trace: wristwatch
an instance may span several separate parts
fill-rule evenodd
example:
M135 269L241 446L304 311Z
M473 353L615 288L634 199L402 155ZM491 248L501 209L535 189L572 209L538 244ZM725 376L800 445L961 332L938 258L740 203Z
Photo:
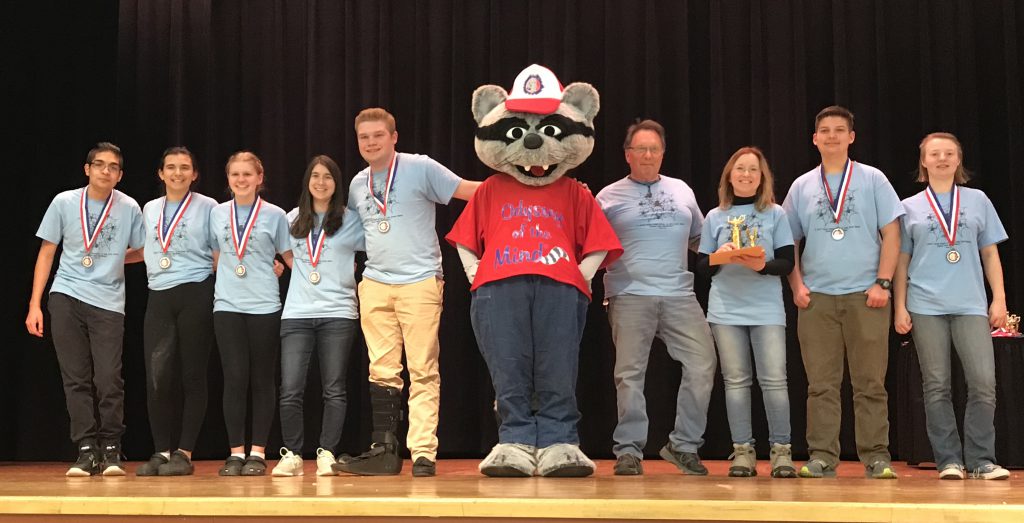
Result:
M891 279L878 278L875 282L877 284L884 290L890 290L892 286Z

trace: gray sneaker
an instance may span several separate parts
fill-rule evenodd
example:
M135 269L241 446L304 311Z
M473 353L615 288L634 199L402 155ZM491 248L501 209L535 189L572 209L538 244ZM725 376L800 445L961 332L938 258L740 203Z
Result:
M969 479L1000 480L1004 480L1009 478L1010 474L1008 470L996 464L988 463L971 471L969 475Z
M961 480L965 479L964 467L958 463L950 463L944 467L939 473L939 479L946 480Z
M756 454L753 446L748 442L743 444L733 444L734 451L729 457L732 461L728 475L731 477L752 477L757 475L756 464Z
M774 478L793 478L797 477L796 469L791 457L792 453L791 448L791 444L781 444L777 443L772 445L770 457L771 463L771 476Z
M886 460L878 460L866 466L865 476L874 479L896 479L897 475L894 471L890 462Z
M811 459L800 469L799 476L803 478L812 478L835 477L836 473L835 467L830 465L819 459Z
M623 454L617 458L614 468L614 475L622 475L626 476L643 475L643 469L641 459L632 454Z
M683 474L704 476L708 474L708 470L701 462L699 456L695 453L679 452L671 448L671 444L667 444L660 450L659 454L662 458L674 464Z

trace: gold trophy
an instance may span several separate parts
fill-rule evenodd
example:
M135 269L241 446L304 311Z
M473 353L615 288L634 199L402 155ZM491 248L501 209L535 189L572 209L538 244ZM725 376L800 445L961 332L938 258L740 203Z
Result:
M733 250L718 252L710 254L709 259L710 265L719 265L731 262L733 258L746 255L757 256L762 256L764 252L763 248L757 245L759 231L757 227L747 227L746 232L747 246L742 245L744 236L741 233L741 227L745 222L746 218L745 214L735 218L729 216L726 220L731 227L731 243L737 248Z
M1008 314L1005 328L1007 332L1019 337L1021 335L1019 330L1020 324L1020 316L1013 314Z
M740 227L745 221L745 215L742 215L737 218L727 217L727 223L729 223L731 227L731 240L733 244L737 249L742 248L741 236L740 231Z

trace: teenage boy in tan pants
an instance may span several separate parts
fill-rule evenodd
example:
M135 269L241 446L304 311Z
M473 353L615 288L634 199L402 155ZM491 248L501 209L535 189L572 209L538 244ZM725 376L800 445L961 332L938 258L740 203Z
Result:
M462 179L439 163L423 155L395 152L398 136L394 117L382 108L369 108L360 112L354 120L360 154L369 166L355 176L350 186L348 207L359 212L366 238L367 263L358 290L362 328L370 359L369 375L373 422L372 445L369 451L354 458L344 458L331 467L338 471L364 475L392 475L401 472L402 462L398 455L397 426L402 417L401 392L404 385L401 360L404 351L410 377L408 446L412 455L414 476L432 476L436 474L437 429L440 392L438 327L442 308L443 285L440 248L435 229L435 203L446 204L454 197L468 201L480 183Z
M802 357L808 379L807 436L810 459L799 471L799 476L813 478L833 476L839 463L839 436L841 417L840 387L843 377L844 359L848 362L853 390L857 452L869 478L894 479L888 448L888 423L887 394L884 383L888 360L888 337L891 311L889 291L899 252L899 218L904 212L900 200L882 171L849 159L848 151L855 138L853 113L843 107L833 106L823 109L816 117L813 141L821 155L821 164L794 181L783 205L789 218L795 241L805 238L804 249L797 249L796 266L788 278L798 310L798 332Z

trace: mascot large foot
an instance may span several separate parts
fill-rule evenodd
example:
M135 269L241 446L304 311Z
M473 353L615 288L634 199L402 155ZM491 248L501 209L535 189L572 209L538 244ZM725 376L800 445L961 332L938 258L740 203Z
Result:
M566 444L555 444L539 450L537 461L537 473L542 476L551 477L584 477L593 474L596 465L579 449L578 445Z
M367 476L396 475L402 471L403 461L398 453L399 443L395 435L402 414L401 405L401 393L399 389L370 384L371 403L373 414L373 431L371 435L371 448L366 452L356 457L346 457L331 465L333 471Z
M497 444L479 466L480 472L487 476L494 477L532 477L536 468L535 447L523 444Z

